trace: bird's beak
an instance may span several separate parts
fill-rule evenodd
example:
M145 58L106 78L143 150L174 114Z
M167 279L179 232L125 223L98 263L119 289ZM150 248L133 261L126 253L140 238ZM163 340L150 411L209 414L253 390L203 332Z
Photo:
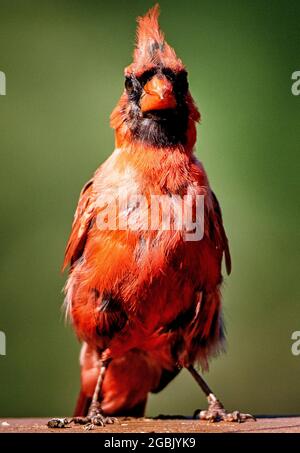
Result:
M173 91L173 87L171 82L164 76L159 76L155 75L151 80L146 83L144 87L144 91L140 101L141 112L148 112L153 110L157 110L170 109L175 108L177 103Z

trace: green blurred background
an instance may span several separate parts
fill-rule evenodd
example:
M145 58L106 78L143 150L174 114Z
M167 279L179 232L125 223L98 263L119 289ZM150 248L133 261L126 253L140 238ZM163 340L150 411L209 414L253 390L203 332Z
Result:
M0 68L7 76L7 95L0 97L1 206L0 315L0 330L5 332L7 340L7 356L0 356L0 416L46 416L72 413L79 385L78 353L79 345L70 326L65 326L60 307L63 300L61 291L66 277L59 274L63 255L80 189L100 163L112 152L114 145L113 133L109 126L109 116L123 89L123 69L131 60L135 31L135 19L153 5L153 1L31 0L0 0ZM191 90L202 114L202 123L198 130L197 154L204 164L222 206L233 258L233 272L224 287L224 304L228 335L228 353L212 362L207 380L228 408L260 413L300 413L299 375L300 358L291 354L291 333L300 329L299 287L299 190L300 98L291 94L291 74L300 68L300 1L244 1L175 1L161 0L161 24L167 38L189 69ZM188 373L184 372L161 393L150 398L146 414L170 413L192 414L196 407L206 407L206 400Z

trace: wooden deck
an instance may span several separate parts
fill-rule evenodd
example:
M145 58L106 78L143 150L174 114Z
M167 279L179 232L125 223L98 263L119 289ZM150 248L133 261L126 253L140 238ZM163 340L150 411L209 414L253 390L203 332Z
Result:
M103 427L98 427L92 431L85 431L83 426L68 425L65 429L48 429L47 424L48 418L0 418L0 433L47 433L52 432L59 433L81 432L93 433L97 432L108 433L199 433L230 433L234 432L245 433L300 433L300 416L283 417L279 416L277 417L266 417L258 418L256 422L252 421L248 421L240 424L236 423L211 423L189 419L157 419L141 418L137 419L129 418L120 418L117 423Z

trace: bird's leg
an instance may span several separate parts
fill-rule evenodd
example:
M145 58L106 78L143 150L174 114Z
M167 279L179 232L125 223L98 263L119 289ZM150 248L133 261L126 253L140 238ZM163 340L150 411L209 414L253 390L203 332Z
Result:
M234 411L230 413L227 412L222 404L217 398L213 392L199 373L195 369L191 364L187 368L194 378L207 397L208 403L208 410L196 411L194 416L202 420L207 420L211 422L219 421L236 422L243 422L249 419L256 420L255 417L250 414L245 414L238 411Z
M73 417L72 421L75 423L80 424L86 425L84 429L89 430L94 429L95 426L102 426L116 422L116 418L110 417L105 416L102 411L100 401L99 401L103 384L105 373L109 364L110 360L102 360L101 363L99 374L93 396L92 401L88 413L86 417Z
M105 416L102 411L100 400L101 392L105 374L106 371L111 359L101 359L100 362L100 368L98 377L92 400L87 416L82 417L64 418L62 419L58 418L54 418L48 421L48 427L53 428L64 428L69 424L73 422L77 424L85 425L85 429L88 430L94 429L95 426L102 426L116 422L116 418L110 417Z

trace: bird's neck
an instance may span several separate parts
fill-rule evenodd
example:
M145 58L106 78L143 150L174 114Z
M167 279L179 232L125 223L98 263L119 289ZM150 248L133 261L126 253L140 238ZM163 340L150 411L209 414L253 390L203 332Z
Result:
M120 122L116 127L116 124L113 124L115 131L115 142L116 148L121 149L131 150L133 152L140 152L144 150L155 150L163 153L170 154L170 152L177 150L191 156L194 146L196 142L197 134L195 120L189 117L187 129L184 142L169 146L157 147L144 141L141 141L132 136L132 134L127 125L126 122Z

